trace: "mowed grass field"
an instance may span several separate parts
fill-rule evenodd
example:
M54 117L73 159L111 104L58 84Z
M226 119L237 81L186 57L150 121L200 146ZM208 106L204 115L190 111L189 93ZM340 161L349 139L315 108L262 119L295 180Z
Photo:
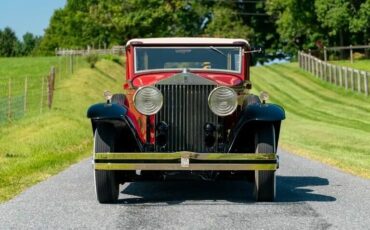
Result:
M0 123L6 123L28 116L39 115L47 106L47 96L48 92L47 85L47 78L50 73L52 67L55 67L56 75L56 82L60 81L70 75L70 61L69 57L16 57L12 58L0 58ZM74 65L75 69L86 66L88 65L80 58L74 58Z
M97 65L98 69L82 68L76 71L73 75L57 81L53 108L49 111L37 116L26 116L25 118L10 124L2 124L0 131L0 201L8 200L26 188L60 171L66 167L90 155L92 151L92 132L90 122L86 117L86 110L91 104L104 101L103 95L103 91L108 89L114 92L121 92L124 74L123 67L110 61L101 60ZM35 65L45 65L36 61Z
M331 61L331 63L336 65L345 66L360 70L364 70L370 72L370 60L354 60L353 64L352 62L348 60L343 60L341 61Z
M282 132L280 146L290 151L310 158L319 160L348 172L368 178L370 178L370 99L365 96L350 92L317 79L313 76L299 69L296 63L275 65L252 68L251 74L252 78L252 82L256 92L264 90L270 93L271 101L283 106L286 110L286 119L282 125Z

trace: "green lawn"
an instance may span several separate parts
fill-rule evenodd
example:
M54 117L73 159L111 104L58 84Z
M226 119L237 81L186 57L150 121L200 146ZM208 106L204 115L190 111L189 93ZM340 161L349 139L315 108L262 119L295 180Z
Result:
M370 99L365 96L349 92L319 80L313 76L299 69L296 63L291 64L274 65L252 68L252 80L256 91L264 90L270 93L271 101L282 105L286 110L286 118L282 126L281 147L296 153L315 159L319 160L349 172L365 177L370 178Z
M26 188L58 172L64 168L90 155L92 148L92 134L90 122L86 117L86 109L93 103L104 101L103 94L104 90L109 89L113 92L118 92L122 90L123 72L123 67L110 61L103 61L97 63L97 69L90 69L86 68L78 70L74 75L58 82L56 89L55 101L53 109L39 116L27 117L11 124L3 125L0 130L0 201L8 200Z
M354 60L353 64L352 62L348 60L344 60L340 61L331 61L332 64L336 64L337 65L350 67L355 69L364 70L370 72L370 60Z
M0 81L4 79L13 78L23 78L27 77L32 78L40 78L41 76L45 76L50 72L51 66L53 66L60 70L63 75L69 74L71 70L70 67L70 57L63 57L51 56L49 57L22 57L4 58L0 58ZM75 57L74 62L73 61L75 67L86 67L87 65L83 59Z
M22 118L27 115L28 116L38 115L46 109L47 105L47 96L48 92L47 87L47 77L49 74L52 66L55 67L56 75L56 82L60 81L71 75L71 62L69 57L16 57L14 58L0 58L0 123L5 123ZM73 63L75 69L82 67L86 67L87 63L81 58L75 58Z

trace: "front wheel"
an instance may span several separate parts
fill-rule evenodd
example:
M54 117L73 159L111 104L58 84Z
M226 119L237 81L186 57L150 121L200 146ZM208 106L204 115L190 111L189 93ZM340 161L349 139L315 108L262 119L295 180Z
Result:
M254 196L257 201L274 201L276 194L276 178L275 171L255 170ZM255 148L256 146L255 153L276 153L275 134L275 130L273 124L263 124L257 127L255 138Z
M116 171L100 170L95 170L95 184L97 199L100 203L113 203L118 200L119 192L119 184L117 178ZM101 153L114 152L114 127L108 124L101 124L95 129L94 142L94 149L95 153Z

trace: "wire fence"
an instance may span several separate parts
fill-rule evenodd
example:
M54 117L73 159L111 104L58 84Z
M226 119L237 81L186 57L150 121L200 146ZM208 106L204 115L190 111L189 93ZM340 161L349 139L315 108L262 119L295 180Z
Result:
M9 121L21 118L27 114L33 114L42 113L46 106L47 97L48 93L47 88L47 77L26 77L24 78L10 78L6 80L0 81L0 122Z
M59 56L54 66L50 66L50 71L41 76L37 76L33 75L12 77L0 76L0 123L5 123L14 121L27 116L35 116L44 113L53 107L54 91L60 82L68 78L73 77L73 75L79 68L88 66L85 60L81 57L65 56Z
M355 69L348 67L334 65L319 59L311 55L302 52L298 52L298 57L299 67L309 72L322 80L323 80L338 86L343 87L348 90L356 91L359 93L364 93L367 97L369 94L369 84L370 72Z

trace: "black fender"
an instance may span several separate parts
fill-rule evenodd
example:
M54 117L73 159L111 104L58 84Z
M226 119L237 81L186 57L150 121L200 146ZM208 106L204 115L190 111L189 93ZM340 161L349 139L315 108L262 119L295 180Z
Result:
M87 112L87 117L91 119L98 120L119 120L124 118L127 114L128 109L125 107L118 104L113 103L99 103L91 106L89 108Z
M254 103L249 105L245 105L242 111L238 121L234 127L231 131L229 141L229 145L228 152L232 152L237 145L238 139L243 138L250 139L253 131L256 128L258 128L258 123L262 122L269 123L273 124L275 128L276 146L278 144L280 128L281 121L285 119L285 113L284 109L280 106L275 104L265 103L267 104L259 103ZM245 140L241 142L248 144Z
M143 151L143 145L133 124L130 117L128 117L128 108L122 105L114 103L99 103L97 104L91 105L87 111L87 117L91 119L93 134L96 128L101 124L110 124L114 126L114 131L117 137L116 139L117 143L120 147L118 149L123 152L126 151Z

